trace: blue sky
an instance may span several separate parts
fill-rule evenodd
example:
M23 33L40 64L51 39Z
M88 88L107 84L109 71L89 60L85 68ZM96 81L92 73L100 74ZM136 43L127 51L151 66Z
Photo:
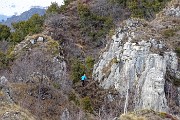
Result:
M15 14L19 15L20 14L25 11L29 10L32 6L39 6L46 7L50 5L52 1L53 2L57 2L60 6L61 5L63 4L63 0L1 0L0 3L1 4L0 7L0 14L8 16L11 16Z

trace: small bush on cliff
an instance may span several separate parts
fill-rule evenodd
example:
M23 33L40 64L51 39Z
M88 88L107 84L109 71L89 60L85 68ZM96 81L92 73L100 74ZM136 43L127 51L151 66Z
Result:
M90 56L88 56L85 60L86 68L86 72L87 76L92 76L92 74L94 63L94 59Z
M55 83L54 81L53 86L55 89L60 89L60 84L56 82Z
M80 105L80 101L79 100L74 92L71 92L69 95L69 101L73 101L75 104L79 106Z
M52 53L53 56L54 54L54 56L59 54L59 43L58 42L53 40L49 40L48 43L48 48L47 46L48 51Z
M176 120L176 118L175 118L171 115L167 113L163 112L158 112L157 115L159 115L162 119L166 119L167 118L172 120Z
M92 104L91 106L91 101L89 97L85 97L81 99L82 106L85 111L92 113L93 111Z
M171 29L168 29L163 31L163 36L166 38L173 37L175 34L175 30Z
M174 78L173 84L178 87L180 87L180 79L176 78Z
M3 68L7 65L8 61L5 54L4 53L0 51L0 68Z
M176 52L178 57L180 57L180 47L178 47L175 49L175 53Z
M5 52L0 51L0 69L5 68L9 66L9 62L10 64L15 58L14 54L12 52L14 48L15 47L9 47L7 51Z

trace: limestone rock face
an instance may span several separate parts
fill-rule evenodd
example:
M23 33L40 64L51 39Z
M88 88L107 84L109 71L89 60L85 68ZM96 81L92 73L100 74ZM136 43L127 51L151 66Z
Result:
M180 17L180 7L179 6L176 8L172 8L167 10L166 13L167 15Z
M69 120L70 118L69 112L67 108L63 111L63 113L60 118L62 119L60 120Z
M148 72L144 72L142 73L147 74L142 77L142 79L146 79L141 81L141 77L140 80L140 82L144 82L143 87L142 85L141 96L139 100L138 99L139 103L137 103L137 107L139 107L145 109L152 109L158 111L166 111L168 110L167 103L164 92L164 86L165 82L163 72L157 69L153 68L151 68Z
M8 81L6 77L5 76L1 76L3 77L0 77L0 85L8 84L7 83Z
M170 5L170 7L168 7L164 10L166 15L176 17L180 17L180 4L179 0L173 0L169 3Z
M107 89L111 87L115 87L116 91L117 89L121 95L124 96L127 94L127 91L133 93L134 97L134 109L152 109L157 111L161 111L168 112L168 107L164 89L165 83L165 76L168 71L172 75L177 76L178 70L177 71L178 62L177 58L176 53L172 52L171 50L163 51L166 46L164 43L156 39L152 38L146 40L140 40L137 42L133 42L132 39L137 36L132 32L142 25L138 21L134 20L126 20L126 26L117 30L116 35L112 36L112 41L107 47L105 52L101 56L99 61L95 64L93 72L93 79L99 81L101 86ZM157 52L162 51L164 52Z

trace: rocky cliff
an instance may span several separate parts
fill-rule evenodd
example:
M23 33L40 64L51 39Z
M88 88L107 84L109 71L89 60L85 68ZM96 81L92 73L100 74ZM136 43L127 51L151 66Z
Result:
M67 0L68 4L63 7L55 14L46 14L43 32L35 35L29 35L22 41L12 45L3 55L1 52L0 63L5 66L0 67L0 119L6 120L9 119L66 120L118 120L119 116L123 114L119 119L126 120L131 118L134 120L144 119L153 120L165 120L169 119L174 120L180 116L180 65L179 61L180 55L180 22L179 7L180 5L178 0L172 0L164 10L158 14L153 21L147 21L135 18L129 18L131 12L127 6L116 3L120 0ZM83 88L80 79L81 75L85 72L88 78ZM149 2L141 1L142 5ZM157 4L163 1L156 1ZM6 46L3 42L1 46ZM156 9L158 5L152 8ZM93 68L94 61L96 63Z
M147 22L139 19L129 19L121 23L120 27L116 29L114 34L104 50L103 50L98 62L94 65L93 76L94 80L100 81L100 85L106 89L113 87L118 90L122 97L125 99L124 112L128 112L130 105L134 109L152 109L156 111L169 112L180 115L179 106L180 102L179 85L173 85L173 79L180 80L180 70L178 67L178 57L173 48L168 41L173 39L169 37L165 38L162 31L169 29L176 29L175 34L179 37L179 30L180 24L172 22L175 20L180 22L179 13L179 4L177 0L176 6L171 7L164 9L164 11L158 15L156 19L151 22ZM179 39L173 38L174 42L179 44ZM175 103L172 111L172 107L170 101ZM129 96L133 96L133 98L129 99ZM169 26L165 26L170 22ZM169 75L172 79L168 79ZM170 100L170 96L174 98Z

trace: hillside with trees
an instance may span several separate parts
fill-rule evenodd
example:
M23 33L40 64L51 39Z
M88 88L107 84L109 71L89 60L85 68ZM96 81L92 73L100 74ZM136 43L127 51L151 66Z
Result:
M180 67L179 62L180 44L179 40L180 21L178 17L178 7L180 4L177 0L116 0L64 0L64 5L60 6L54 2L48 7L44 15L34 14L28 19L24 21L19 21L12 23L11 28L8 25L0 24L0 100L0 119L5 120L7 115L9 119L47 120L133 120L147 120L155 119L164 120L169 119L176 120L180 112L178 109L178 92L180 83L178 78L174 72L177 67L177 74ZM120 78L128 73L133 76L133 72L129 72L125 73L128 68L125 63L129 61L122 58L117 58L116 54L128 56L129 52L124 53L133 46L139 52L147 50L140 46L146 44L146 39L153 46L149 48L149 53L136 59L138 60L150 54L156 55L167 63L167 69L168 73L165 75L166 83L163 87L169 108L169 112L164 112L152 110L135 110L134 95L141 96L141 92L137 95L135 90L142 91L141 85L146 83L140 83L137 90L134 88L137 84L141 73L136 76L136 80L134 84L129 86L133 88L126 92L117 90L124 86L117 86L119 81L114 84L114 78ZM82 74L86 74L88 79L83 87L81 81ZM172 51L173 52L168 58L165 53ZM128 47L130 39L133 42L131 47ZM143 60L136 64L142 66ZM160 87L163 85L159 82L156 87ZM128 79L128 77L124 77L122 83ZM154 64L147 63L150 67ZM138 71L141 67L137 67L136 70ZM135 55L142 55L140 52ZM122 38L121 44L118 42ZM118 69L112 69L118 66ZM124 74L120 76L121 71ZM159 68L163 65L159 64ZM154 42L151 38L155 39Z

